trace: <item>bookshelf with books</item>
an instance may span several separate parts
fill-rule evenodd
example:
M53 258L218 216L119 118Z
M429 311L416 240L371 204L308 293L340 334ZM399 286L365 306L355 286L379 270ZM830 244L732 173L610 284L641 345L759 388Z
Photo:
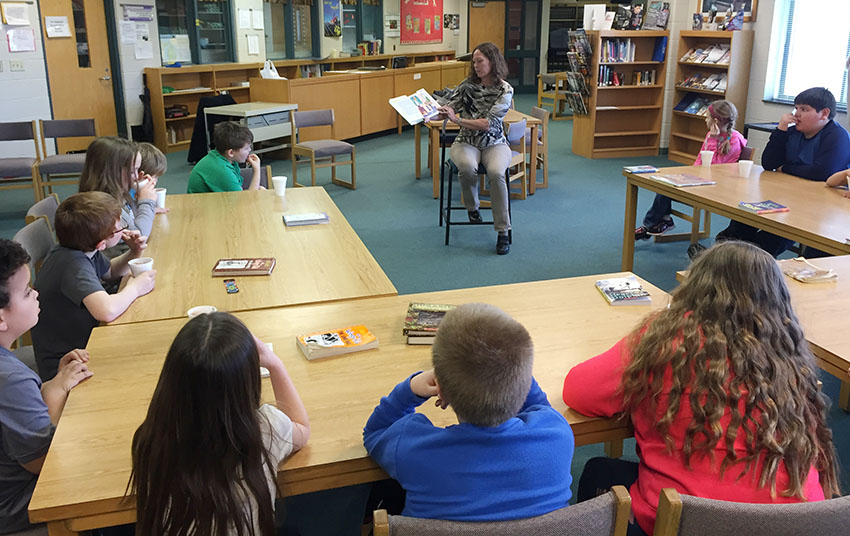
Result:
M679 33L671 125L668 159L690 165L695 161L704 140L707 130L705 119L708 107L713 101L723 99L732 102L738 110L738 119L736 127L740 130L745 118L750 67L754 34L752 30L718 31L684 30Z
M602 158L658 155L659 148L669 32L665 30L605 30L587 32L593 53L589 81L588 115L574 117L572 149L574 153L589 158Z

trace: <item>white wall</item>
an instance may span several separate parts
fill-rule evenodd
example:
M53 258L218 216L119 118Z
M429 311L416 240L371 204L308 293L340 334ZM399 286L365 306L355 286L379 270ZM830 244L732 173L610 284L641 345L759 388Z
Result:
M35 52L9 52L6 35L7 31L14 28L27 28L23 26L8 26L0 23L2 43L0 43L0 114L0 122L25 121L36 119L52 119L51 113L40 22L37 4L29 4L29 15L35 38ZM0 142L0 154L5 157L35 157L35 149L33 143L28 141L13 141L11 142ZM11 72L10 61L23 62L24 72Z
M236 50L236 62L260 62L265 61L266 57L265 48L265 36L263 30L245 29L239 29L238 10L245 9L254 11L263 12L263 0L232 0L231 5L233 10L232 15L235 36ZM248 54L248 35L256 35L259 43L259 54Z
M126 130L129 136L132 136L131 125L141 125L143 116L143 104L139 97L144 91L143 75L145 67L158 67L162 66L160 51L157 15L155 8L152 21L138 22L148 26L153 51L151 59L135 59L135 44L121 44L120 21L124 20L123 4L155 6L155 0L114 0L116 34L119 42L119 51L121 75L123 84L125 114L127 123Z

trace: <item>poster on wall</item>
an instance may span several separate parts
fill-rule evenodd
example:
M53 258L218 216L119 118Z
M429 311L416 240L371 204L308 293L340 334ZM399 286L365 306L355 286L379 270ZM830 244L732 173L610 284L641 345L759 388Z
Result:
M459 30L460 26L460 14L444 14L443 19L443 27L446 29Z
M385 15L385 20L384 37L400 37L400 19L399 15Z
M323 0L324 26L324 37L341 37L342 33L341 22L341 0Z
M443 0L401 0L401 44L441 43L443 39Z

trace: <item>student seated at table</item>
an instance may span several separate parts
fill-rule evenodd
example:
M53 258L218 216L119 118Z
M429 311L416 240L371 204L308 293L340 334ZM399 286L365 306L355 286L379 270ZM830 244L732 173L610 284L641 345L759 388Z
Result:
M121 204L121 220L128 230L137 231L143 236L149 237L153 226L156 207L155 180L150 181L142 187L138 187L140 166L142 158L139 147L135 143L120 137L102 137L94 140L87 149L85 163L80 179L79 192L97 191L109 194ZM107 255L110 259L127 251L125 246L108 251Z
M501 521L538 516L566 506L571 496L570 468L574 447L573 433L565 418L551 407L546 396L532 376L533 344L530 335L522 325L494 306L483 304L465 304L449 312L441 323L432 352L434 369L416 373L400 383L375 408L364 429L364 443L369 455L407 491L403 515L416 517L466 521ZM451 405L460 424L442 428L434 426L426 416L415 412L416 407L432 398L436 396L436 405L444 409Z
M129 231L121 220L121 205L114 197L103 192L84 192L70 196L59 205L55 217L55 226L59 244L51 249L36 277L34 287L39 291L42 308L40 320L32 330L34 352L40 376L45 382L56 374L61 357L74 348L85 348L92 330L101 322L111 322L123 313L135 299L150 292L154 287L155 269L129 279L124 288L115 294L108 294L104 289L102 281L116 280L130 273L128 263L132 259L139 257L146 246L147 238L134 231ZM113 247L122 239L130 247L127 252L109 261L102 253L106 248Z
M734 128L738 113L733 103L723 100L716 100L709 106L706 118L706 125L709 130L693 165L702 165L702 151L713 151L712 164L721 164L739 161L742 149L747 145L747 140ZM645 216L642 225L635 230L635 240L647 240L654 236L662 234L675 227L672 217L672 199L656 193L652 206Z
M0 239L0 531L4 533L30 528L27 511L35 485L70 390L93 374L87 369L88 353L84 350L73 350L62 357L58 365L58 373L52 380L42 383L38 376L10 351L12 344L38 322L39 312L38 292L30 287L29 256L22 246L10 240Z
M214 129L214 139L215 147L194 166L190 174L187 193L197 193L239 191L243 191L243 182L239 166L247 161L253 168L252 180L248 189L255 190L260 189L260 160L257 155L251 153L253 138L253 134L250 129L232 121L226 121L217 124Z
M278 492L277 469L283 459L306 444L310 433L309 419L303 404L280 358L250 332L241 321L226 312L198 315L183 326L169 349L145 419L134 435L132 443L132 471L129 489L136 496L137 534L169 536L187 534L210 535L236 534L275 535L274 502ZM276 404L261 404L261 366L268 368Z
M850 169L846 169L835 173L828 178L825 184L829 187L848 187L848 183L850 183ZM843 193L844 197L850 197L850 191L846 191Z
M777 127L771 134L762 156L762 165L767 170L774 170L806 179L825 182L831 175L850 166L850 137L845 129L833 120L836 114L836 103L833 94L825 88L815 86L796 95L794 112L783 114ZM793 241L733 220L728 227L717 235L716 240L737 239L755 243L775 257L788 249Z
M624 414L632 420L640 463L602 458L588 460L579 481L578 501L589 499L617 484L631 486L632 508L637 525L631 525L629 535L652 534L660 492L665 487L703 498L750 503L784 503L821 500L838 493L836 457L826 418L828 400L818 387L817 364L794 312L784 278L773 258L753 244L735 241L717 243L697 257L685 282L673 292L670 306L651 314L631 333L606 352L572 368L565 378L563 396L566 405L586 415L609 417Z
M166 157L159 148L150 143L143 142L138 144L138 148L141 159L138 173L140 182L147 180L151 181L153 186L156 186L160 177L167 171L167 161ZM166 213L169 209L156 207L155 213Z

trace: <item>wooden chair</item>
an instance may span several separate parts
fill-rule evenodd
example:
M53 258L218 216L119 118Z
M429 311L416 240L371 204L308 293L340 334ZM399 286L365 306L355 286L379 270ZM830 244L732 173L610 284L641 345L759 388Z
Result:
M567 102L567 95L568 90L567 81L567 74L564 72L538 74L537 108L546 105L551 105L553 109L552 116L552 120L567 119L571 119L571 116L565 116L564 108Z
M41 217L46 218L53 235L55 215L59 205L59 199L57 193L52 193L30 207L27 212L25 218L25 223L29 224Z
M310 159L311 168L312 186L316 186L316 168L331 167L332 183L341 186L356 190L355 149L354 145L341 141L336 140L333 108L325 110L304 111L300 112L291 111L291 124L296 137L296 141L292 148L292 183L294 188L304 186L297 182L297 156L304 156ZM331 126L331 139L318 140L302 142L298 141L298 129L315 126ZM340 165L351 165L351 182L346 182L336 178L336 168ZM346 154L350 155L350 159L345 161L337 162L335 157ZM330 162L316 164L317 160L323 161L329 158Z
M33 188L35 201L40 200L40 196L35 166L39 160L39 151L36 133L36 121L9 122L0 123L0 141L32 140L35 152L33 157L6 157L0 158L0 190Z
M85 153L61 154L47 156L47 138L54 138L97 137L94 119L68 119L66 120L39 120L39 129L41 134L42 160L36 165L39 194L39 200L44 197L44 188L46 187L51 194L54 186L77 184L85 162ZM56 179L50 178L57 175Z
M260 167L260 186L261 186L267 189L273 189L273 184L271 180L272 174L271 166L267 165ZM241 168L240 171L243 181L242 187L244 191L249 188L253 175L253 168L249 166L245 168Z
M537 107L533 107L531 111L531 115L536 118L541 120L541 124L538 126L537 153L537 163L529 163L542 171L542 181L536 180L532 188L532 194L538 188L548 188L548 123L550 115L550 111ZM526 128L526 145L530 152L531 145L535 140L531 140L531 128Z
M543 534L560 534L572 536L625 536L629 520L631 499L625 487L616 485L610 492L590 500L556 510L547 514L531 518L497 522L466 522L426 519L401 516L388 516L386 510L375 510L374 515L374 536L511 536Z
M750 536L796 536L806 534L830 535L847 534L850 523L850 496L822 501L786 504L752 504L706 499L680 494L673 488L662 489L653 536L704 536L726 534L746 534Z

